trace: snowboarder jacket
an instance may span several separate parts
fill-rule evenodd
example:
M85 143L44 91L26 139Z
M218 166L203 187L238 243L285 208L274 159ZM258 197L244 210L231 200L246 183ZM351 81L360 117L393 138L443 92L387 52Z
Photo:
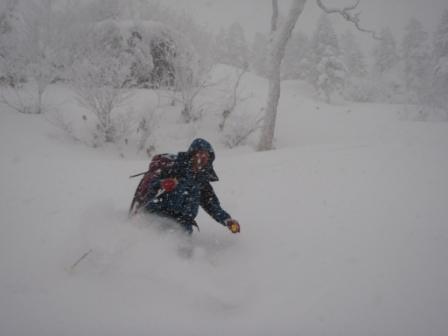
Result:
M180 152L176 155L173 155L174 164L152 181L149 190L146 201L146 210L150 212L173 218L183 225L186 230L192 232L192 226L196 225L194 220L197 215L200 206L215 220L224 225L226 220L230 218L229 214L221 208L220 203L210 183L219 180L213 168L213 163L215 156L212 146L205 139L194 139L187 152ZM209 154L209 160L207 164L203 169L196 173L192 170L192 156L199 150L207 151ZM167 178L176 178L177 184L174 190L165 193L161 187L161 181Z

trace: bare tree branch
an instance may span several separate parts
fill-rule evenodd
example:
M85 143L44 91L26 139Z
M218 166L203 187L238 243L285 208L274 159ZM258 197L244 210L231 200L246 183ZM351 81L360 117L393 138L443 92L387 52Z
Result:
M222 120L219 126L220 132L224 129L226 121L234 110L237 105L239 99L238 94L238 88L240 83L243 76L247 71L247 67L244 67L244 69L241 69L233 86L233 90L232 92L230 105L222 112Z
M361 0L356 0L356 3L350 6L346 7L342 9L336 8L330 8L323 4L322 0L316 0L317 5L327 14L338 14L342 16L345 20L354 24L359 31L371 34L373 38L377 40L381 40L381 37L377 35L377 33L371 30L366 29L361 26L359 17L360 13L352 13L350 12L357 8L357 7Z

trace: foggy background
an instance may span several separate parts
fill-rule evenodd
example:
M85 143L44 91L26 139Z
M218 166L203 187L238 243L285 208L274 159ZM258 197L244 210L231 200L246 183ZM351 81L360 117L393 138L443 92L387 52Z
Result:
M268 33L270 28L270 20L272 12L271 0L228 0L224 1L216 0L164 0L163 3L184 10L205 26L217 32L221 27L225 27L234 22L240 22L245 29L247 36L250 40L256 32ZM410 18L414 17L422 22L426 30L430 32L434 31L443 11L448 5L445 0L430 0L426 1L414 0L361 0L356 11L361 13L361 22L365 28L378 31L384 27L389 27L398 37L402 36L405 24ZM307 1L305 8L296 25L295 31L301 31L308 34L312 34L322 10L318 8L314 1ZM356 31L352 26L334 14L332 18L339 32L349 29ZM328 0L323 3L332 8L354 4L355 0ZM356 32L358 38L364 41L363 45L367 48L373 43L368 35ZM279 0L279 7L281 12L286 13L291 2L287 0Z

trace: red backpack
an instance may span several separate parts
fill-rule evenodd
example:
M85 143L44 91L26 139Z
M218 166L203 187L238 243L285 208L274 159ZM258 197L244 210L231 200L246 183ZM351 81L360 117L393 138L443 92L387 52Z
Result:
M163 171L167 170L173 166L177 155L169 154L158 154L153 157L149 165L149 169L146 172L130 176L130 178L139 176L144 175L140 181L137 187L133 197L129 211L129 216L133 216L148 202L147 195L151 193L157 194L154 190L150 190L150 186L153 180L161 175Z

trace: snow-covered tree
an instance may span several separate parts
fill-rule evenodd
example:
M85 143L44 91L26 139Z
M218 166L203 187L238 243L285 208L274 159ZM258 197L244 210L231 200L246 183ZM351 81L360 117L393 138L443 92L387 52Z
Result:
M444 57L448 56L448 8L443 13L434 36L434 57L438 60Z
M145 87L159 87L174 86L174 71L173 56L180 51L177 46L179 42L190 45L194 49L194 53L200 58L211 58L212 42L211 34L205 31L186 14L164 6L158 2L152 1L130 0L124 2L115 0L93 0L83 4L79 4L79 18L85 26L93 25L95 30L106 23L110 26L115 26L113 30L106 30L110 43L114 45L112 52L116 54L126 52L131 56L132 70L127 83L132 86Z
M397 44L395 39L390 29L388 28L383 28L381 34L381 39L377 41L374 47L373 52L373 61L374 59L373 70L381 75L389 71L398 64L399 60L399 56L397 48Z
M431 98L431 104L444 109L447 111L447 120L448 118L448 66L448 10L445 10L441 18L434 36L434 42L433 57L434 61L433 78Z
M16 18L16 14L15 11L19 0L6 0L0 3L0 57L3 58L5 57L7 50L6 41L8 33L9 35L13 31Z
M350 100L363 102L371 100L371 84L367 77L367 72L368 74L366 59L357 41L355 36L351 30L348 30L341 36L340 41L341 51L343 56L343 60L347 70L346 75L346 81L344 93L344 97Z
M165 81L170 87L172 83L178 92L190 91L189 83L196 82L194 83L203 82L202 76L210 69L210 63L213 63L215 55L213 34L207 31L184 12L174 10L156 1L128 0L127 19L134 19L137 17L140 21L156 22L170 29L168 30L164 29L156 38L156 45L152 45L152 58L154 62L154 67L153 74L163 78L162 82ZM185 94L191 98L192 94ZM183 100L178 97L176 99Z
M427 86L429 81L431 62L430 47L428 41L428 33L424 31L422 24L416 18L411 18L405 28L405 34L402 43L402 58L404 66L404 80L407 93L412 102L416 103Z
M19 98L10 105L15 105L16 110L26 113L39 113L43 112L43 106L42 102L44 93L49 84L59 77L61 69L61 59L63 40L61 32L64 29L63 22L59 21L59 13L53 1L51 0L32 0L25 2L19 1L15 9L18 19L13 31L13 36L14 46L8 49L8 57L7 64L9 69L13 69L14 75L24 79L22 87L13 87L16 89L15 96Z
M355 36L351 30L347 30L340 38L340 44L344 63L346 67L348 77L362 77L367 75L367 66L365 56L362 51L357 41Z
M16 49L17 47L17 25L18 21L17 14L18 0L8 0L0 3L0 84L11 86L16 85L19 79L17 75L20 69L14 67L18 65L18 64L14 62L12 55L17 55Z
M227 51L227 46L225 46L225 42L227 38L227 30L222 27L221 27L215 38L215 42L214 43L215 45L214 50L215 56L216 61L220 63L227 64L227 56L226 54L228 50Z
M83 9L83 15L87 16L91 21L95 22L99 22L109 20L120 20L124 19L123 14L126 12L125 9L126 6L130 5L131 2L123 2L119 0L94 0L83 3L79 2Z
M201 110L196 107L196 99L201 92L207 87L211 86L209 75L212 68L213 64L205 60L201 60L191 47L187 45L180 45L178 50L183 50L174 58L174 67L176 75L175 82L175 90L173 98L182 104L181 116L183 121L187 123L197 120L201 117Z
M306 79L311 59L311 55L310 42L308 37L304 34L299 32L300 33L293 33L290 40L287 45L284 59L282 63L282 79Z
M407 101L403 78L403 63L401 61L396 42L394 36L389 28L383 28L381 34L381 39L376 42L372 51L373 62L371 70L371 81L372 91L369 100L373 101L390 102L403 103Z
M182 40L191 45L200 58L211 58L214 47L214 38L213 34L197 23L191 17L182 11L177 11L171 8L164 6L161 1L133 0L127 0L125 3L132 8L124 18L128 20L133 19L144 21L158 22L168 27L172 30L182 34Z
M113 47L113 52L117 58L122 54L128 54L131 63L129 79L125 81L127 86L137 83L145 83L149 70L151 87L156 88L170 87L174 89L170 98L182 103L182 118L187 122L197 119L200 114L200 110L195 103L196 98L204 88L210 84L207 77L213 63L212 42L211 35L184 13L178 12L153 1L130 0L125 2L120 2L121 9L118 13L118 19L104 21L113 23L117 28L108 40ZM150 52L148 56L148 47Z
M337 91L340 95L344 89L346 74L346 68L343 62L342 54L339 48L339 44L338 39L331 22L327 14L323 14L319 19L317 28L313 36L312 45L312 49L314 64L312 75L312 82L319 94L325 97L326 101L329 102L333 94Z
M219 63L230 65L243 69L248 66L249 54L249 50L245 36L243 27L239 23L235 22L230 26L227 30L221 29L216 39L216 56Z
M267 62L269 65L268 71L269 85L268 98L262 127L260 140L258 144L258 150L267 150L272 149L277 113L277 108L280 97L280 71L281 63L285 54L286 45L290 37L296 23L306 4L306 0L294 0L287 16L278 29L277 27L279 14L278 11L278 0L272 0L271 36ZM351 13L359 5L359 0L353 5L341 9L337 8L329 8L320 0L316 0L316 4L327 14L337 14L342 16L346 21L350 22L360 31L372 34L373 38L378 38L374 32L361 27L358 14Z
M184 38L182 34L174 34L173 40L175 47L174 52L170 53L167 60L173 65L173 71L175 75L173 79L174 84L172 94L170 97L173 103L178 102L182 105L181 117L184 122L188 123L197 120L201 118L202 110L196 103L196 99L206 88L214 85L210 78L210 73L214 65L214 59L211 54L205 55L198 52L189 39Z
M278 0L272 0L273 9L273 13L271 21L271 35L268 57L269 70L268 68L269 87L267 104L264 117L260 140L258 144L258 150L267 150L272 149L275 127L277 111L277 107L280 96L280 77L281 63L284 56L286 45L291 35L293 29L306 4L306 0L294 0L291 5L290 11L281 26L277 29L278 19ZM360 26L359 15L351 13L359 5L359 0L353 5L341 9L337 8L330 8L323 4L322 0L316 0L317 5L327 14L335 13L343 17L346 21L350 22L360 31L372 34L373 38L377 38L375 33Z
M271 34L267 62L268 66L267 71L269 82L269 88L266 109L262 127L260 140L258 146L258 150L267 150L272 149L276 120L278 102L280 97L281 69L281 63L285 53L286 45L296 24L298 18L303 11L306 0L296 0L292 2L289 12L285 20L280 27L277 27L278 13L278 4L277 0L273 0L273 14L271 24Z
M79 102L95 116L97 120L95 133L96 145L106 142L115 142L117 139L118 122L113 113L129 96L129 90L125 87L131 70L132 60L132 55L121 50L121 48L117 48L117 44L121 43L119 39L115 38L117 26L112 23L106 22L97 29L92 30L90 35L86 37L86 44L84 57L75 61L72 67L71 79Z

